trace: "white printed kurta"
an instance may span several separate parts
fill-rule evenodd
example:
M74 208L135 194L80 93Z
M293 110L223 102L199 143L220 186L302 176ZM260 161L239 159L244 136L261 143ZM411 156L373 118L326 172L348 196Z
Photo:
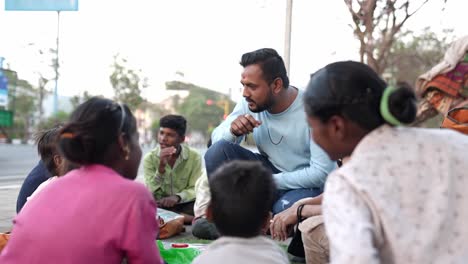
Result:
M368 134L358 145L353 153L349 162L328 177L324 195L323 212L327 234L330 241L331 263L468 263L468 136L448 130L437 129L393 128L385 125Z

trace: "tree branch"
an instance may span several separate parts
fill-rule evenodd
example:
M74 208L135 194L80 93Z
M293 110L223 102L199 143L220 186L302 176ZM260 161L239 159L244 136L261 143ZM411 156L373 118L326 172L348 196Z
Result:
M415 11L410 14L408 14L408 17L406 19L410 17L420 10L429 0L425 0L419 7L415 9ZM408 4L409 6L409 1ZM446 0L445 1L446 3Z

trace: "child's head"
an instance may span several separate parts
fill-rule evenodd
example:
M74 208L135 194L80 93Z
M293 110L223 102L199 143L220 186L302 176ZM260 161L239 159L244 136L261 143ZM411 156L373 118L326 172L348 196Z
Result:
M42 131L36 134L36 142L39 154L43 163L51 175L56 176L61 176L74 169L78 167L78 166L66 160L60 152L58 147L59 143L59 136L61 128L63 126L59 125L51 129Z
M172 147L179 148L181 144L185 141L185 136L187 125L187 121L183 116L177 115L166 115L160 119L160 126L157 138L161 148Z
M405 83L399 83L397 87L388 86L375 71L363 63L351 61L333 62L319 70L312 75L304 95L304 104L310 126L313 127L312 136L315 142L328 154L331 159L336 160L350 155L361 139L371 131L385 124L395 126L412 123L416 116L417 110L415 93Z
M61 127L57 125L56 127L46 130L38 132L35 137L36 142L38 151L42 161L49 172L54 176L59 174L59 169L62 162L62 158L59 153L58 148L58 135L60 131Z
M221 234L226 236L245 237L253 237L259 235L268 218L274 201L274 197L276 189L271 172L264 167L260 162L250 161L233 161L222 166L209 178L209 183L211 194L211 201L207 212L208 217L212 219Z
M184 137L186 133L187 123L186 119L183 116L179 115L167 115L163 117L162 117L159 122L160 128L168 128L174 130L180 137Z

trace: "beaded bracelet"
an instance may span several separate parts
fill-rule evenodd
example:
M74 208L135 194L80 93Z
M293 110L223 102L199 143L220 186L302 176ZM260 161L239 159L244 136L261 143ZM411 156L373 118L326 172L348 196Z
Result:
M305 205L306 204L302 204L298 206L297 211L297 217L298 223L302 222L304 219L302 217L302 212L303 208Z

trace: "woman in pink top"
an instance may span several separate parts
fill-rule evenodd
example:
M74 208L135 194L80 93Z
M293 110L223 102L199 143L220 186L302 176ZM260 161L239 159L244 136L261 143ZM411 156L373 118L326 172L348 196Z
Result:
M78 107L73 113L68 124L60 132L60 150L69 161L81 165L81 167L52 182L23 208L15 219L10 241L0 255L0 263L121 263L124 258L129 263L163 263L155 243L158 231L158 225L156 221L156 204L148 190L143 185L133 181L136 177L141 155L136 128L136 121L128 107L103 98L92 98Z

